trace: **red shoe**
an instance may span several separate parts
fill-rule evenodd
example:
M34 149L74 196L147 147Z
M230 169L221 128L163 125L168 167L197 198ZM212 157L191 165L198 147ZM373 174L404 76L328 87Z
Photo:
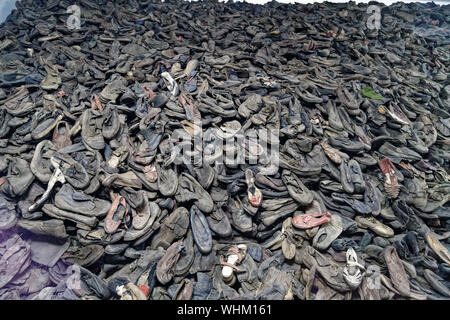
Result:
M119 227L126 215L128 210L126 200L122 196L118 195L114 200L110 209L105 219L104 228L107 233L114 233Z
M294 227L301 229L309 229L323 224L330 221L331 219L331 214L328 212L321 214L315 214L313 213L300 215L296 216L292 219L292 223Z
M382 158L384 159L380 160L379 165L381 170L384 174L389 173L392 171L392 174L395 170L395 168L392 162L387 158Z
M246 182L248 187L247 189L248 197L250 204L254 207L259 207L262 201L262 194L260 190L255 186L255 178L253 172L249 169L248 168L245 172Z

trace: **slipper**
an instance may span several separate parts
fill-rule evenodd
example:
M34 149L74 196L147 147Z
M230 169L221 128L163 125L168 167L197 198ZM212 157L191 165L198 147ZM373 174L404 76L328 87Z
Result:
M389 238L394 236L394 230L372 217L367 217L357 216L355 219L356 222L358 227L365 229L369 228L371 230L382 237Z
M380 294L379 290L375 289L373 285L369 281L367 276L363 278L361 283L359 287L358 288L358 293L362 301L363 300L381 300Z
M247 193L250 204L254 207L259 207L262 201L262 194L260 190L255 186L255 178L253 172L249 169L248 168L245 172L246 182L248 187L247 189Z
M223 139L230 139L234 137L241 130L242 126L237 120L232 120L234 121L225 122L222 126L221 124L220 128L217 132L218 136Z
M397 295L401 296L402 295L394 286L390 278L383 274L380 274L379 276L382 287L386 288L389 293L393 298L394 294Z
M147 222L150 218L150 211L148 197L145 191L141 190L140 192L142 195L143 201L141 205L137 208L136 209L136 215L133 216L132 223L133 228L139 230L145 227L147 223Z
M97 244L87 245L88 246L79 247L75 246L69 247L61 257L62 261L67 264L75 264L81 266L85 266L87 267L92 265L100 259L104 255L104 250L103 246Z
M426 240L428 245L439 258L446 263L450 265L450 254L448 250L430 233L429 232L426 236Z
M157 263L156 268L156 276L159 282L164 285L168 283L173 279L174 275L174 269L180 256L180 254L183 248L182 245L183 240L178 240L180 241L175 242L167 249L165 253L162 257Z
M326 250L337 237L343 232L344 226L341 217L338 214L332 215L330 221L323 225L319 230L313 239L313 247L322 250Z
M303 247L299 251L304 265L311 270L315 267L317 271L329 287L341 293L351 291L351 289L344 279L341 265L337 263L327 255L321 253L312 247L308 245Z
M159 166L156 168L157 172L157 183L159 192L164 196L169 197L173 196L177 191L178 187L179 181L178 177L174 170L170 168L166 168Z
M187 79L183 87L185 92L190 92L188 93L194 92L197 88L197 78L196 80L197 71L192 71L189 75L188 81Z
M117 230L120 225L122 221L122 220L128 211L127 206L126 200L122 196L118 195L114 200L110 209L105 219L105 221L104 228L107 233L113 233Z
M371 212L373 216L377 216L380 214L381 210L381 203L377 193L376 188L372 182L367 179L365 179L365 184L366 188L364 194L364 202L371 208Z
M109 201L93 197L89 195L82 191L75 190L70 184L64 184L61 188L56 194L54 198L54 204L60 209L73 212L78 213L82 215L100 217L105 216L111 207L111 203Z
M328 158L332 161L337 164L341 164L342 162L342 158L338 150L332 147L327 143L325 141L321 141L320 144L324 152Z
M121 146L112 152L111 157L110 155L106 162L107 167L114 169L120 167L118 166L125 162L129 155L129 152L126 146Z
M314 199L313 194L302 182L297 176L297 175L290 171L285 169L282 173L282 180L287 188L289 195L301 205L303 206L307 206L312 203Z
M356 253L353 248L349 248L346 253L347 264L343 272L344 278L347 284L354 290L358 288L362 281L362 277L361 270L365 270L364 266L358 263Z
M393 285L395 289L397 289L400 294L408 297L410 294L410 286L408 278L401 259L399 257L396 250L394 246L389 246L385 249L384 256L391 280Z
M360 248L357 242L351 239L337 239L332 242L331 246L336 252L340 252L347 251L351 248L355 249L359 251L360 251Z
M384 111L394 120L399 123L403 125L409 125L412 123L399 107L397 104L391 102L389 106L389 108L383 107Z
M62 220L67 220L72 221L79 225L85 226L94 227L98 224L98 219L94 216L88 216L73 212L65 210L60 209L52 204L46 204L42 207L42 211L51 217Z
M427 281L433 289L443 296L450 297L450 289L448 286L448 282L430 270L425 268L424 272L424 276Z
M292 225L297 228L302 229L308 229L313 228L317 226L319 226L330 221L332 216L329 212L325 212L327 213L317 214L312 213L300 215L295 216L292 220Z
M28 211L31 212L36 211L47 199L56 183L57 182L61 182L59 183L64 184L66 181L65 177L63 173L60 169L59 167L60 161L53 157L50 160L50 161L55 170L48 183L46 191L45 191L37 201L28 208Z
M400 189L400 185L398 184L398 180L395 174L395 168L392 162L387 158L383 158L379 163L380 168L383 173L385 177L385 181L384 186L385 190L388 194L394 198L398 196Z
M54 153L50 159L50 161L55 169L58 168L60 169L68 183L72 185L75 189L86 189L90 183L90 179L89 175L83 165L77 161L73 159L70 155L66 154L58 153Z
M129 187L124 187L126 188L122 188L119 192L120 195L125 198L126 202L130 205L131 208L135 209L139 208L143 205L144 201L144 198L147 197L147 194L134 189Z
M193 292L193 286L192 282L188 279L184 279L178 286L172 298L172 300L190 300L192 296Z
M101 178L102 185L105 187L129 187L137 189L142 189L142 185L141 181L134 171L128 171L127 172L110 174L105 173L104 177Z
M281 244L282 251L284 256L286 260L290 260L294 259L296 252L296 246L292 240L291 241L290 237L286 236L283 240Z
M197 124L201 122L201 115L199 110L195 107L190 99L183 93L181 93L178 99L183 108L184 108L187 120L191 121L195 124Z
M70 129L71 129L69 125L66 121L59 121L56 125L53 132L52 140L53 144L56 148L58 150L68 146L72 144L72 142L70 136Z
M142 170L144 174L146 179L151 183L157 182L158 176L157 170L155 166L144 166Z
M179 90L178 86L176 82L168 72L164 72L160 74L163 78L164 82L165 82L168 89L171 93L173 96L177 96L179 92Z
M209 254L211 252L213 244L212 239L212 235L207 221L204 215L198 208L196 205L192 205L190 211L190 224L192 231L194 242L196 243L197 247L202 254L205 255Z
M334 191L331 195L331 196L334 202L338 203L342 203L347 205L355 211L360 214L365 215L370 214L372 211L371 207L365 203L358 200L343 195L339 193L334 193Z

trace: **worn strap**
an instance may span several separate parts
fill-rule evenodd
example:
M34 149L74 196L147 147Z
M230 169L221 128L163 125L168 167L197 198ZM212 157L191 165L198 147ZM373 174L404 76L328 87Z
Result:
M235 265L224 261L222 256L220 256L220 264L226 266L230 267L234 269L238 272L242 271Z
M238 264L242 261L244 257L243 256L238 248L234 247L230 247L227 253L227 257L228 257L232 254L234 254L238 256L238 258L235 263ZM230 267L234 269L239 272L242 271L235 265L224 261L222 256L220 256L220 264L223 265Z

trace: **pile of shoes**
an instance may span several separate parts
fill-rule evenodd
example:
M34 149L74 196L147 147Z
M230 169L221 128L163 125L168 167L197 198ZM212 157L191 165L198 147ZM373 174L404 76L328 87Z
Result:
M281 4L274 1L263 5L217 1L79 0L80 27L73 27L78 14L69 0L21 0L0 28L0 299L112 299L117 300L196 299L340 299L450 299L450 77L450 6L399 3L389 6L373 2L380 10L380 29L370 26L368 4L343 3Z

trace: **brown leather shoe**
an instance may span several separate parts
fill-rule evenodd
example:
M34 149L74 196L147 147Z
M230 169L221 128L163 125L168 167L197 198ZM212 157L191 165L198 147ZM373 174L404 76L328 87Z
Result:
M181 240L172 244L167 250L164 256L158 261L156 269L156 275L159 282L164 285L168 283L172 280L174 274L173 270L179 258L180 254L180 249L182 242Z
M190 300L192 296L193 292L193 286L192 282L188 279L184 279L179 285L173 297L173 300Z
M57 150L73 144L70 138L70 128L69 124L65 121L59 121L54 128L52 141Z
M125 199L121 195L117 195L113 202L111 207L105 219L104 224L105 231L108 233L113 233L117 230L128 211L127 203Z
M390 277L394 287L398 290L399 293L407 297L410 296L410 287L408 278L402 262L397 253L395 247L389 245L385 250L384 255L387 267L389 271Z
M426 240L428 245L439 258L444 262L449 265L450 265L450 254L448 250L430 233L429 232L426 236Z

